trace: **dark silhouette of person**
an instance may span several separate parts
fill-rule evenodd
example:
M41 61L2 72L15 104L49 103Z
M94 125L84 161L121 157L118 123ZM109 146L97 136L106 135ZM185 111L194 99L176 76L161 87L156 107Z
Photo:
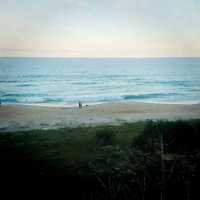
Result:
M79 104L79 108L82 108L82 102L79 101L78 106Z

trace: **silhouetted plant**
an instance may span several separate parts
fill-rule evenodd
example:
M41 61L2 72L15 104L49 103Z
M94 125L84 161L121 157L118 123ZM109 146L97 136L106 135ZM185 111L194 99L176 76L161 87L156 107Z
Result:
M114 135L115 135L113 130L108 128L105 128L101 129L97 131L95 136L96 142L96 143L98 146L102 146L113 145L114 143Z
M132 142L131 149L130 160L135 171L137 175L138 185L139 183L142 193L142 199L145 199L145 196L148 196L148 199L152 199L149 193L152 189L154 195L160 190L160 199L165 199L170 196L167 192L169 189L171 183L177 183L177 191L179 186L181 189L180 190L185 190L185 193L182 192L184 198L189 200L191 196L191 184L194 179L194 177L198 175L199 160L200 156L199 149L200 130L199 121L177 121L173 122L165 121L157 121L159 122L148 121L146 126L141 134L134 138ZM153 186L157 182L156 186L153 190Z
M142 133L133 139L131 146L131 148L138 149L143 152L147 153L147 152L152 154L156 151L160 150L160 135L157 128L157 123L154 122L150 120L149 119L146 123L146 125Z

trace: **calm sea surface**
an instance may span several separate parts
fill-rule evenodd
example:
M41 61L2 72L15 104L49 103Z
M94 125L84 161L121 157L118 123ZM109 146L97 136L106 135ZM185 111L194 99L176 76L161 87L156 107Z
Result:
M80 101L88 104L93 103L97 103L119 101L155 102L163 103L165 102L172 103L200 103L200 58L185 58L129 59L79 59L75 58L71 59L67 58L0 58L0 96L2 103L11 104L30 104L63 105L72 105Z

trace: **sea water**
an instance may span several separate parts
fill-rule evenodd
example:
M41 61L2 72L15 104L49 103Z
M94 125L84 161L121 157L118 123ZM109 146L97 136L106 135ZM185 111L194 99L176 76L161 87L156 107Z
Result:
M200 103L200 58L0 58L0 99L3 104L25 104L48 105L73 105L80 101L86 104L91 104L107 102L131 101L138 102L173 103Z

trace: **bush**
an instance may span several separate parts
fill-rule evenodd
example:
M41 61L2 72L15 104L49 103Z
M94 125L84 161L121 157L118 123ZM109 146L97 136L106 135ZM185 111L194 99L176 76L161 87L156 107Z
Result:
M104 129L101 129L97 131L95 136L96 142L96 143L98 146L102 146L113 145L114 141L114 131L112 129L106 128L102 128Z
M195 122L191 121L176 121L172 122L168 121L161 121L155 122L151 121L147 121L146 125L142 133L137 136L137 137L133 139L132 143L131 148L135 148L140 150L141 151L145 152L152 153L156 152L160 150L160 145L161 139L163 140L164 148L166 153L176 153L180 154L185 153L190 153L195 151L200 150L199 139L200 141L200 134L199 121Z
M149 119L146 123L146 125L142 133L140 134L132 140L131 147L133 149L137 149L141 151L146 153L147 152L152 153L158 150L160 146L159 147L160 136L157 127L157 123L150 120Z

